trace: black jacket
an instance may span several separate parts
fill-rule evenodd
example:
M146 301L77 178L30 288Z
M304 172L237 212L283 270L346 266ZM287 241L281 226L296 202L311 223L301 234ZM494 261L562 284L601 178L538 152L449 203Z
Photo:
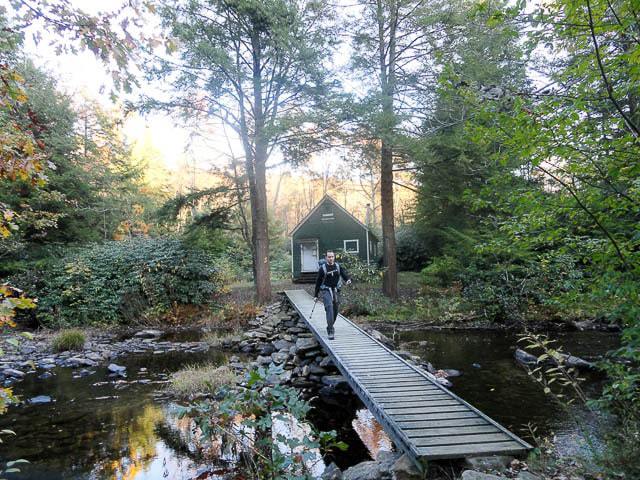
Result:
M317 297L319 293L321 287L324 281L324 286L331 288L336 288L339 282L339 277L342 277L345 282L349 280L350 278L345 268L340 264L340 271L339 276L337 272L338 269L337 264L332 265L326 264L327 274L325 279L324 269L321 266L319 269L316 281L315 290L314 296Z

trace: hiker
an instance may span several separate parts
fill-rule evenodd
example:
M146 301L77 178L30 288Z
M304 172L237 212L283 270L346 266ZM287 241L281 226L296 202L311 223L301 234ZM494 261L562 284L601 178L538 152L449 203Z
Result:
M326 251L326 262L321 265L318 272L315 288L314 299L317 303L320 291L322 291L322 299L326 314L328 339L333 340L335 335L334 324L338 314L340 285L342 278L346 284L350 284L351 280L346 270L335 261L335 253L332 251Z

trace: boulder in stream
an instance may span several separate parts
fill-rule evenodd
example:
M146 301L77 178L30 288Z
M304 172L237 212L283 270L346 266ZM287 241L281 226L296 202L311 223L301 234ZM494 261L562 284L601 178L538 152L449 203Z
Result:
M379 480L382 473L380 469L380 465L374 461L365 461L349 468L343 473L343 480Z
M543 480L541 476L535 475L530 472L526 471L520 471L517 476L517 480Z
M162 336L163 332L161 330L151 329L146 329L138 332L133 336L137 338L150 339L156 339Z
M323 480L343 480L343 475L340 469L336 464L332 462L325 470L320 478Z
M306 338L302 337L297 339L296 344L297 352L298 354L311 351L317 349L319 346L318 342L313 338Z
M423 473L418 470L418 469L411 459L405 454L401 456L396 460L391 469L392 475L393 480L420 480L424 478Z
M282 339L280 339L273 342L273 345L274 349L279 351L281 350L285 350L289 351L293 344L292 342Z
M348 383L346 379L341 375L327 375L322 378L322 383L327 386L335 389L342 388L346 388L346 389L350 388Z
M566 354L561 354L562 362L565 366L580 369L590 369L594 368L594 364L579 357ZM514 355L516 360L520 363L529 366L536 365L538 362L538 357L527 352L521 349L516 349ZM554 358L550 358L542 363L549 365L557 365L558 361Z
M522 364L527 365L533 365L537 364L538 360L536 356L529 353L523 350L518 348L516 349L514 354L516 361Z
M488 470L501 472L506 470L514 459L514 457L505 455L490 455L492 456L465 457L464 466L472 470Z
M7 368L2 371L3 375L14 378L22 378L26 375L25 374L24 372L16 369L11 368Z
M564 364L570 367L581 369L591 369L595 368L594 364L583 359L572 355L563 355L564 360Z
M119 374L124 374L126 370L126 367L118 365L114 363L110 363L107 368L109 372Z
M384 345L391 349L394 349L395 347L393 340L388 337L380 332L374 329L365 329L369 335L370 335L376 340L380 342Z
M52 398L49 396L44 395L40 395L29 399L29 403L33 405L45 404L50 403L52 402Z
M473 470L467 470L462 473L461 480L506 480L506 477L485 473Z

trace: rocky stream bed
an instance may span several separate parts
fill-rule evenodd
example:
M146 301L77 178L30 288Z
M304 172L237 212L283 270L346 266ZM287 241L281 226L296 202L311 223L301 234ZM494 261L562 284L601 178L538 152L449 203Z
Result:
M42 385L55 385L56 374L96 390L91 401L107 401L123 396L122 391L129 390L131 395L138 388L156 402L166 402L169 398L163 388L171 373L155 372L151 365L156 358L162 364L162 358L174 359L172 367L209 358L212 346L204 341L183 341L160 330L144 329L128 335L92 331L83 351L54 353L50 347L50 335L38 336L33 340L25 340L17 348L10 347L0 363L0 380L7 386L14 385L19 395L22 382L37 387L26 389L38 395L24 396L25 402L35 408L66 401L74 402L75 398L66 398L59 391L51 392L43 391ZM279 367L280 372L270 380L296 387L306 399L319 399L323 408L340 407L359 404L350 387L295 312L281 301L268 306L250 322L242 335L224 338L221 347L229 353L223 361L239 372L260 366ZM356 480L375 479L412 479L423 478L406 457L393 450L391 442L369 413L365 427L379 432L367 447L372 459L354 462L340 462L342 470L335 464L328 465L321 478ZM465 463L458 462L453 468L466 480L504 478L535 479L524 463L514 459L498 457L491 460L469 460ZM433 346L429 340L413 339L407 337L396 352L444 385L451 386L451 378L462 374L458 369L436 369L420 352ZM221 478L205 467L175 478ZM109 478L94 472L89 475L49 477L35 473L18 478ZM369 330L370 334L392 349L396 343L379 331ZM516 352L515 357L525 362L532 360ZM590 362L577 358L581 366L590 366ZM483 368L479 363L473 363L470 368ZM132 365L131 359L146 359ZM13 458L7 452L3 452L3 458ZM21 414L12 409L8 416ZM359 437L367 444L366 433ZM12 423L21 424L18 416ZM149 475L131 478L154 478ZM356 419L351 424L358 429ZM544 478L562 478L554 475Z

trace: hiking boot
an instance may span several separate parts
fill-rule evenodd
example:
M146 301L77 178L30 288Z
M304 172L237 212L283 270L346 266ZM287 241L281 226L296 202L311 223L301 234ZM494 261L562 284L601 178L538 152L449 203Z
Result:
M327 327L328 337L331 341L332 340L335 338L335 329L332 327Z

